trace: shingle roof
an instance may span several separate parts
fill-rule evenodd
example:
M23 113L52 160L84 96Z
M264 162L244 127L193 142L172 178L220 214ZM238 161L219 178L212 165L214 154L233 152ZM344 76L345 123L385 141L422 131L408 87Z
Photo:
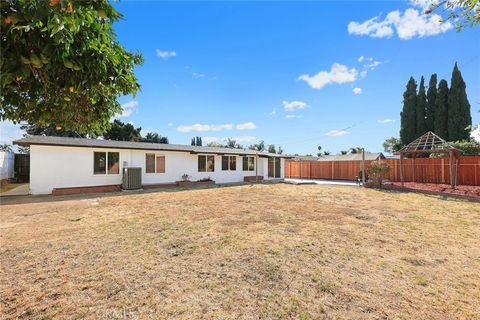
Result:
M253 155L275 157L289 158L289 156L257 151L246 149L237 149L221 147L193 146L189 145L167 144L150 143L144 142L121 141L65 137L45 136L30 136L12 142L20 146L41 145L63 146L76 147L104 148L123 149L152 150L187 152L192 153L230 154L243 155Z
M360 153L354 153L356 154L336 155L324 155L320 157L319 157L317 161L357 161L362 160L362 154ZM375 153L365 152L365 160L374 160L383 159L385 158L383 154L381 153Z

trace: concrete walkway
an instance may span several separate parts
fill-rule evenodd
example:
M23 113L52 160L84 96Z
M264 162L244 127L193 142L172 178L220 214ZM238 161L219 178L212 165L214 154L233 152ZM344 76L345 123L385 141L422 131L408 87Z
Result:
M284 183L299 184L297 185L306 184L329 185L334 185L353 186L358 186L356 182L355 181L339 180L330 180L310 179L298 179L286 178Z
M20 184L20 185L10 190L3 192L0 193L0 195L1 197L6 196L12 196L29 195L29 184L27 183L23 183L25 184Z

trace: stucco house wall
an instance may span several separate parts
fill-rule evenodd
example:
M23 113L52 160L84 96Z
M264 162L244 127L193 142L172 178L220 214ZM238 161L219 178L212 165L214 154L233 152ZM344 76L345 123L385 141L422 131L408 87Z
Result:
M243 171L242 164L242 156L237 156L236 171L222 171L222 155L215 155L215 172L198 172L198 154L178 151L159 151L85 147L78 147L42 145L31 145L30 154L30 193L35 194L50 194L53 188L63 188L97 186L121 184L123 167L142 167L142 181L144 185L150 184L171 183L181 180L183 174L188 174L193 181L209 177L217 183L243 182L245 176L254 176L257 171ZM120 160L120 167L119 174L93 174L94 154L96 152L119 152ZM165 156L165 173L145 173L145 156L148 152ZM258 157L258 175L268 179L268 158ZM281 178L284 178L284 159L281 159Z

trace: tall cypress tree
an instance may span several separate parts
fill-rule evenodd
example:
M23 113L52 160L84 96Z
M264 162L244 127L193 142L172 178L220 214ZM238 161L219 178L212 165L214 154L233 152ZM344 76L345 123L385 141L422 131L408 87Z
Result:
M434 131L434 127L435 119L434 121L436 103L437 93L437 76L436 74L432 74L429 83L429 85L427 93L427 102L425 114L426 118L426 130L429 131Z
M422 135L426 132L427 132L426 121L425 117L427 105L427 99L425 89L424 78L422 75L420 82L419 89L417 97L415 109L416 109L416 135L414 136L418 137Z
M415 81L412 76L407 83L406 90L403 95L403 108L401 114L400 113L401 119L400 137L402 144L407 144L413 141L416 137L416 101L417 97L416 92L416 85Z
M448 97L449 91L447 81L442 79L439 83L438 92L437 92L435 109L434 110L434 126L435 130L434 131L437 135L446 140L450 140L448 132L448 115L449 111L448 104Z
M466 93L466 85L458 68L457 64L456 62L453 71L448 99L448 130L449 140L453 141L469 139L469 130L466 128L472 125L472 121L470 110L470 105Z

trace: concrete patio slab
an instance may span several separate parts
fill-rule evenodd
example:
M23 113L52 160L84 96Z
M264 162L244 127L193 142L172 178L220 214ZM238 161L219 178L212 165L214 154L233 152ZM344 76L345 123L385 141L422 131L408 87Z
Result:
M331 180L311 179L298 179L286 178L285 183L296 184L300 185L303 184L307 184L328 185L334 185L353 186L358 186L358 185L355 181L337 180Z
M0 197L8 196L12 196L29 195L30 192L28 183L23 183L25 184L20 184L20 185L10 190L3 192L0 193Z

